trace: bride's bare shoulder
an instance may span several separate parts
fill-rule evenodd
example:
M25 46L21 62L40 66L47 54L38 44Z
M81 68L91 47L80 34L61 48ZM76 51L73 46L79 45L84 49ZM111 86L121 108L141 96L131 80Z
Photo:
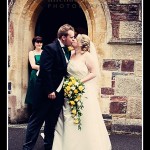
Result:
M84 61L89 64L89 63L93 63L93 59L94 59L90 52L86 52L84 55Z

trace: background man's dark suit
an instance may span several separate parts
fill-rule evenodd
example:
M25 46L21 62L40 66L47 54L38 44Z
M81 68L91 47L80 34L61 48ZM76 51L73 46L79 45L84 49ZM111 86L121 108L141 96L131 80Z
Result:
M26 142L24 145L24 150L34 146L38 137L40 130L41 126L45 120L45 126L44 131L45 135L44 144L46 149L50 150L52 146L54 134L54 129L61 109L64 102L64 95L63 90L62 88L58 94L56 91L63 78L67 73L67 65L63 51L58 40L57 40L52 43L45 46L41 55L40 64L40 70L39 75L37 79L37 83L35 89L35 98L33 102L33 113L29 121L27 131L29 127L29 125L31 130L27 132L26 137ZM56 99L50 99L48 98L48 94L53 92L56 92ZM34 125L34 129L30 126ZM35 131L33 132L32 133L32 128Z

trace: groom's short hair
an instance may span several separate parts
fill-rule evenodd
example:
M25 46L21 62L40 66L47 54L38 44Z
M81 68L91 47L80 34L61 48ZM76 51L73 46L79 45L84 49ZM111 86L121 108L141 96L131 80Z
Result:
M65 24L63 25L58 29L57 36L59 39L63 36L67 36L68 35L68 31L71 30L75 32L75 31L74 27L68 24Z

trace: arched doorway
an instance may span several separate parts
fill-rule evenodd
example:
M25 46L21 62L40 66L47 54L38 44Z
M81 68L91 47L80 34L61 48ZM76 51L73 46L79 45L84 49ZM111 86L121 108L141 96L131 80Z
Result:
M44 45L49 43L53 41L57 36L57 31L60 26L66 23L71 24L75 29L77 31L75 32L88 34L88 30L86 18L84 13L80 6L77 2L70 2L52 3L54 2L48 3L48 2L44 4L43 9L39 15L39 17L38 17L35 29L35 35L38 35L42 36L44 41Z

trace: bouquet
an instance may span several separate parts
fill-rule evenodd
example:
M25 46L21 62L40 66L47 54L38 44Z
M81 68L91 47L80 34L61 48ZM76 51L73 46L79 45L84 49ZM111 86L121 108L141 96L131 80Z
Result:
M71 115L73 119L73 122L76 124L78 124L78 129L81 130L81 118L82 114L81 110L82 110L84 106L83 105L82 99L81 98L84 92L85 88L84 84L78 79L72 76L65 78L63 86L64 90L64 95L67 100L67 102L70 106Z

